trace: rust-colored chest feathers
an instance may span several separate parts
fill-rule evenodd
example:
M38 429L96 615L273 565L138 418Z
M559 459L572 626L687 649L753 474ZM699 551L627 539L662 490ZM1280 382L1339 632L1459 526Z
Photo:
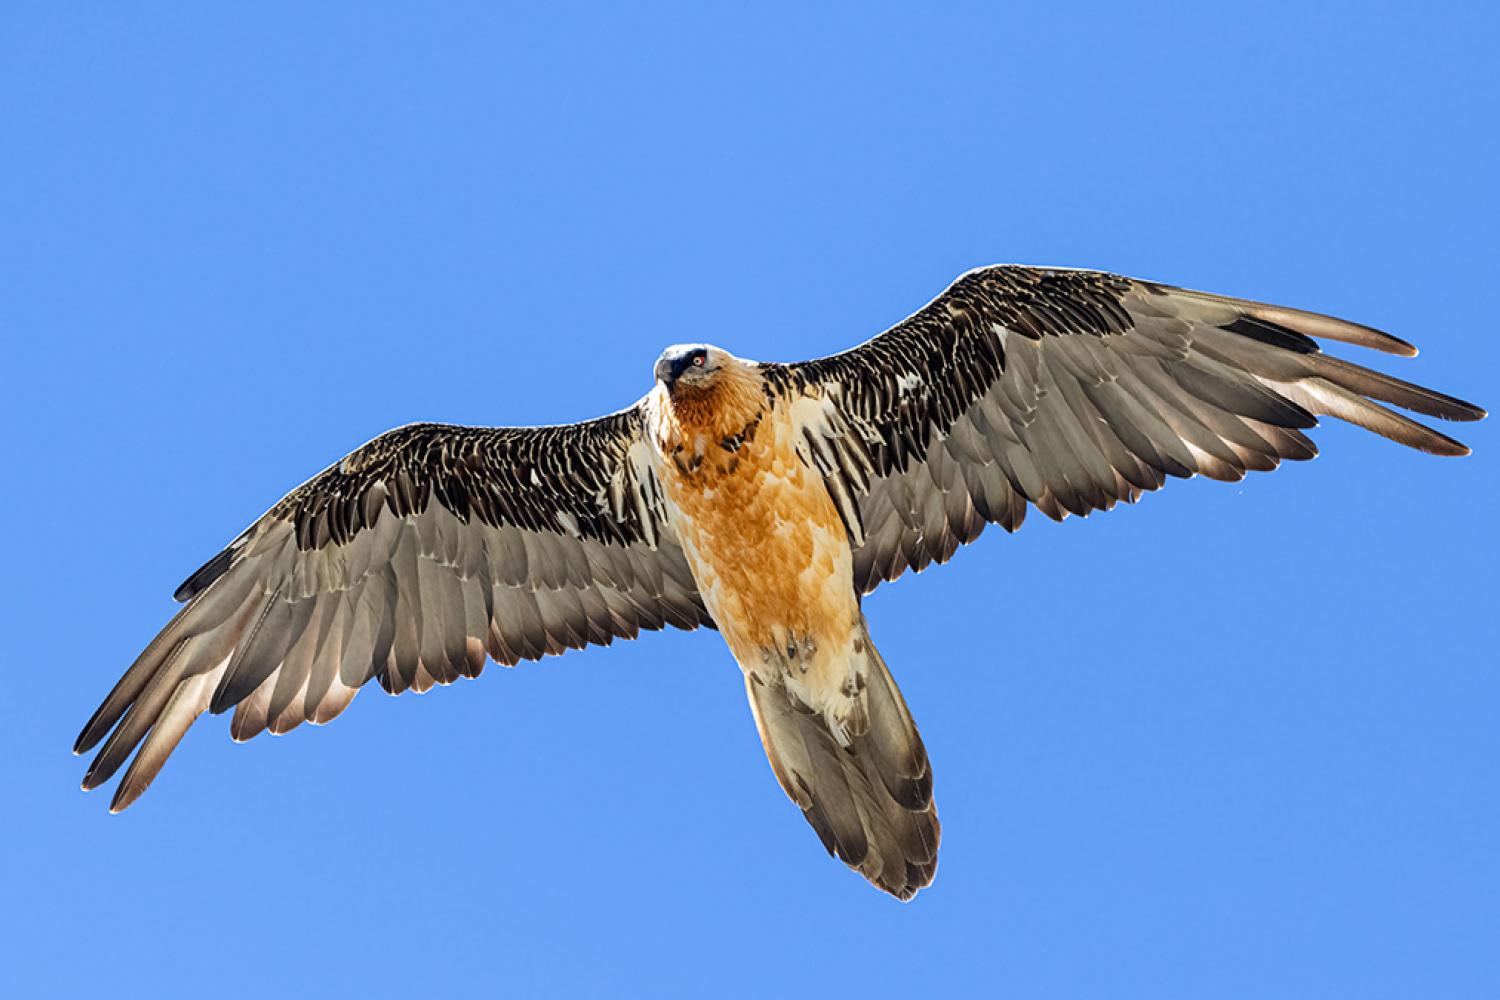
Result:
M679 534L704 599L736 657L747 670L764 659L794 659L811 667L848 648L859 613L852 583L852 564L847 535L821 477L799 458L789 407L773 405L765 396L756 373L753 381L715 398L663 399L657 439L666 494L675 511Z

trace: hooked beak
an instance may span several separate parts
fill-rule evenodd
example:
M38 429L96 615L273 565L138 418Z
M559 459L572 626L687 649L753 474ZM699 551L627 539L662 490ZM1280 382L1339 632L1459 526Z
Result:
M681 353L679 354L666 354L659 358L655 365L654 371L655 377L670 390L693 363L693 353Z
M682 371L681 366L675 366L671 357L663 356L655 363L654 372L656 380L663 383L670 388Z

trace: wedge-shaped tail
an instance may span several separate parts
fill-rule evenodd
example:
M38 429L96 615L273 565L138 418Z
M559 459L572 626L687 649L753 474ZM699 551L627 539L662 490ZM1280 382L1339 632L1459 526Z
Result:
M747 694L767 756L781 787L801 809L830 854L840 858L881 889L906 901L934 880L941 829L933 799L933 776L927 754L901 693L866 630L856 642L854 655L863 661L852 665L849 675L863 679L866 704L859 730L841 747L825 714L808 708L777 679L766 679L753 671L746 674Z

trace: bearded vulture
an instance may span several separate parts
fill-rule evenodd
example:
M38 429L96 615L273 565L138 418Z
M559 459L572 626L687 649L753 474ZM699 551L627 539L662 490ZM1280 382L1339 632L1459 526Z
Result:
M488 658L507 665L665 627L718 629L738 663L771 770L828 849L882 890L907 900L933 880L940 836L931 766L907 704L870 636L860 598L883 582L946 560L991 523L1016 531L1031 504L1051 519L1088 515L1195 473L1228 481L1317 453L1304 431L1327 414L1433 455L1467 455L1467 447L1379 403L1453 421L1483 418L1477 406L1323 354L1315 337L1412 357L1412 345L1374 329L1322 315L1092 271L999 266L970 271L908 320L843 354L796 364L750 362L707 344L669 347L655 364L655 385L635 406L582 424L497 429L417 423L382 434L293 491L177 588L182 608L121 678L76 739L77 754L103 743L82 784L93 790L130 762L110 806L119 812L139 798L197 717L233 709L233 739L331 721L372 678L391 695L479 675Z

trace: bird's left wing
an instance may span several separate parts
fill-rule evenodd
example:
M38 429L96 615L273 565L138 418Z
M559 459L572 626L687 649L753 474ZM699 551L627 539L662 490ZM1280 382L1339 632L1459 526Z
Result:
M1415 355L1412 345L1370 328L1309 312L1201 293L1100 272L999 265L970 272L912 317L854 349L812 362L765 366L768 382L800 415L803 457L822 473L851 535L856 585L863 593L910 570L946 560L991 522L1015 531L1030 504L1056 520L1129 502L1171 478L1200 474L1225 481L1317 453L1304 431L1325 414L1356 424L1409 446L1437 454L1467 454L1465 446L1374 401L1449 420L1478 420L1485 412L1471 404L1323 354L1314 338L1337 340L1398 355Z
M639 408L578 424L532 428L476 428L419 423L383 434L289 494L179 588L175 596L186 604L123 676L79 736L74 752L83 753L109 735L83 781L87 790L107 781L140 746L110 806L122 810L143 792L193 721L204 712L236 708L231 733L237 740L333 719L372 677L392 694L478 675L488 656L507 665L672 625L687 629L711 624L644 456Z

